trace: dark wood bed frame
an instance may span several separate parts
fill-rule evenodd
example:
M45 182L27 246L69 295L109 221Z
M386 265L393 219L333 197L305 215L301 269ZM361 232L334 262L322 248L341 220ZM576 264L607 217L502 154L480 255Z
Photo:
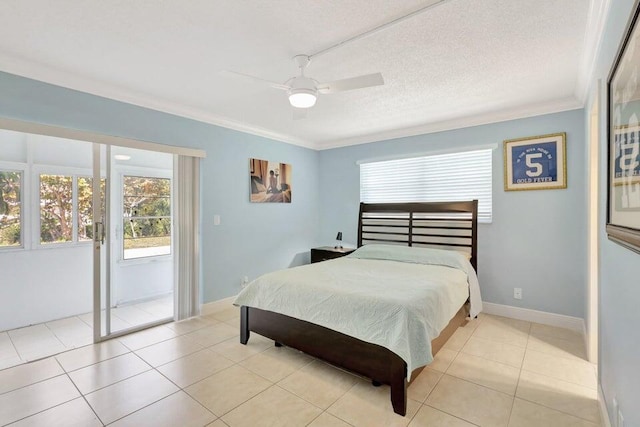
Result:
M241 306L240 343L246 344L252 331L274 340L277 346L286 345L340 367L370 378L375 385L386 384L391 386L391 401L395 412L400 415L406 415L408 379L416 377L421 368L414 370L413 375L408 375L406 362L387 348L358 339L324 327L277 313L246 306ZM361 203L358 230L358 247L368 243L387 243L414 246L428 246L470 251L472 266L477 269L477 200L466 202L367 204ZM467 304L464 304L440 335L432 341L432 351L435 355L467 317Z

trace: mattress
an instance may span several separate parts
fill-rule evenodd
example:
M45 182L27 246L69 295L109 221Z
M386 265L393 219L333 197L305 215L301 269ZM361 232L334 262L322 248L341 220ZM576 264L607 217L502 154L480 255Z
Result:
M439 335L469 297L470 282L477 281L473 269L466 259L444 262L438 257L434 261L419 259L372 259L368 256L360 257L358 250L350 256L265 274L248 285L238 296L234 304L240 306L247 306L278 313L326 327L370 343L380 345L399 355L407 364L408 372L432 362L431 341Z

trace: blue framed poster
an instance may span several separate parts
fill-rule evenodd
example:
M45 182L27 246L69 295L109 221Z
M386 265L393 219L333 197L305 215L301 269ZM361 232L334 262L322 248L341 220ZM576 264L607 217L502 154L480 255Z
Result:
M566 133L560 133L554 134L516 139L504 140L505 183L504 181L505 191L556 189L563 189L567 187L566 163Z
M606 230L609 239L627 248L640 253L640 100L640 82L638 78L640 70L640 1L636 0L633 13L629 20L615 60L608 78L607 92L608 98L608 171L607 175L608 185L608 201Z
M612 175L611 179L614 186L620 186L630 184L636 184L640 183L640 126L626 126L615 130L613 134L612 159ZM640 208L640 197L639 202L637 208Z

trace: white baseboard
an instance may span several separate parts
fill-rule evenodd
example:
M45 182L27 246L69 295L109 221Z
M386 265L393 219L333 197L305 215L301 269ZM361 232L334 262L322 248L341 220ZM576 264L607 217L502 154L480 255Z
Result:
M226 309L230 308L232 304L236 297L235 295L230 297L219 300L214 301L201 305L200 310L201 315L206 315L210 314Z
M608 411L601 384L598 384L598 403L599 403L602 425L604 427L611 427L610 419L609 418Z
M575 317L546 312L518 307L492 303L483 302L483 311L486 313L521 320L570 329L584 334L585 327L583 319Z

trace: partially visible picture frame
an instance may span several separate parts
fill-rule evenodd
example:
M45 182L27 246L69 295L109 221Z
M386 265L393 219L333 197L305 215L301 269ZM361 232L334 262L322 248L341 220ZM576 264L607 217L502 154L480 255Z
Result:
M504 142L504 187L505 191L562 189L567 188L566 145L566 132L553 134L506 140Z
M253 158L249 158L250 200L253 203L291 203L292 197L292 166L289 164Z
M636 0L634 12L630 19L608 78L607 87L608 110L607 123L608 136L607 209L607 221L606 230L609 239L627 248L640 253L640 85L637 77L640 73L640 28L638 24L640 9L640 2Z

